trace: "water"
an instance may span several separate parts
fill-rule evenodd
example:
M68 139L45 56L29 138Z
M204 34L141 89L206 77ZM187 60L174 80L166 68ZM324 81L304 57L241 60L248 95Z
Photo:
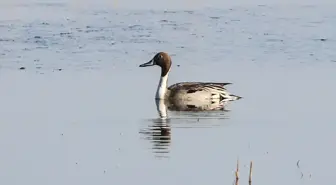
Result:
M0 144L1 148L0 159L1 184L192 184L231 184L234 179L234 173L237 157L240 161L241 184L247 184L249 161L254 161L252 184L320 184L332 182L335 151L333 145L335 125L334 115L336 66L335 5L308 5L301 3L294 5L249 5L193 7L184 6L173 9L154 8L150 10L142 5L138 9L119 2L119 8L110 3L108 7L100 2L75 6L73 2L44 3L30 1L26 3L9 3L1 6L0 31ZM159 119L159 112L154 97L159 78L160 70L156 67L139 69L138 65L147 62L157 51L165 51L172 55L173 65L168 84L183 81L212 81L233 82L228 88L232 93L245 97L227 105L224 111L197 113L168 111L168 120Z

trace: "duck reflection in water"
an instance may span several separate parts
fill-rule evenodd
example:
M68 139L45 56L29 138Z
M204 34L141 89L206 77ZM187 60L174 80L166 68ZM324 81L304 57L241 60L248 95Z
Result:
M159 118L151 119L152 123L139 133L146 135L145 139L151 141L153 153L155 153L157 157L169 157L166 155L170 152L171 136L171 119L168 115L168 111L183 113L186 120L184 122L187 120L196 120L194 121L198 126L203 123L197 121L201 117L204 119L225 119L224 115L226 110L225 107L228 102L219 102L191 101L186 101L170 102L160 99L156 99L155 101ZM207 121L202 124L210 126L212 125ZM196 114L196 115L187 114L189 113ZM192 124L191 127L196 126ZM180 120L181 121L181 118L177 118Z
M146 127L145 131L140 132L146 135L147 135L146 139L151 141L153 145L152 149L154 153L155 153L157 157L169 157L165 155L165 154L169 153L169 149L171 141L171 134L170 119L168 119L167 112L167 108L163 101L164 100L156 100L156 105L159 116L159 118L155 119L152 120L153 124L151 124L147 129Z

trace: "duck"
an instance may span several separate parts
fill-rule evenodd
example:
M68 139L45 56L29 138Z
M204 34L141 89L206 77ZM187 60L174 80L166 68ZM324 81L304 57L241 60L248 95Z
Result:
M161 74L155 97L156 100L164 100L176 104L183 104L188 105L188 103L193 102L198 105L203 105L207 103L214 104L222 105L224 102L238 100L242 98L242 97L230 93L225 87L228 85L233 84L228 82L181 82L168 86L168 77L172 66L172 62L171 58L168 53L164 52L157 52L154 56L150 61L139 65L139 67L144 67L157 66L161 68Z

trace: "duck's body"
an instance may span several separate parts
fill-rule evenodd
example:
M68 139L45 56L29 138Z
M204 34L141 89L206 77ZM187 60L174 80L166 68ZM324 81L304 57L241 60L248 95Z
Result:
M228 101L237 100L242 97L231 94L223 87L232 83L201 82L183 82L174 84L168 87L167 83L170 69L171 67L171 59L168 54L163 52L159 52L154 56L152 60L139 66L144 67L150 66L157 65L161 67L161 75L160 80L156 94L156 99L162 99L167 100L170 102L182 101L183 102L188 102L188 101L208 103L212 104L216 102L217 103L224 101Z
M235 100L239 98L238 96L232 95L228 93L224 86L232 83L222 83L200 82L180 82L182 83L177 83L167 88L167 90L166 95L168 99L179 99L190 100L194 99L211 100Z

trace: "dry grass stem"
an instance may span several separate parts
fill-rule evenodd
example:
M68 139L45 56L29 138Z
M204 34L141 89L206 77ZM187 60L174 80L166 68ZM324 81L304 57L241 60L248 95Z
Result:
M251 185L252 181L252 166L253 164L251 160L250 164L250 168L249 177L249 185Z
M236 179L235 177L235 182L232 184L237 185L239 185L239 159L237 159L237 164L235 174ZM250 161L249 176L249 185L253 184L252 183L252 173L253 165L253 161Z
M238 185L239 183L238 184L239 180L239 159L237 159L237 168L235 173L236 179L236 183L234 184Z

